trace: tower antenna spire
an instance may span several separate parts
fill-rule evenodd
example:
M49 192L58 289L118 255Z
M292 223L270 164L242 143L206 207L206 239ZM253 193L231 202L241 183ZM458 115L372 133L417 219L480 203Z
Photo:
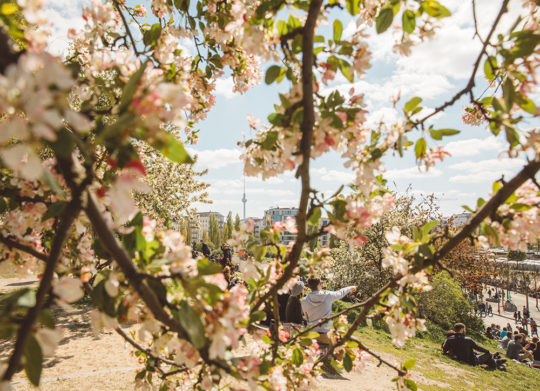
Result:
M241 200L243 204L243 219L245 222L246 218L246 205L247 201L246 194L246 180L245 171L243 171L243 196ZM245 134L243 137L244 141L244 146L245 144Z

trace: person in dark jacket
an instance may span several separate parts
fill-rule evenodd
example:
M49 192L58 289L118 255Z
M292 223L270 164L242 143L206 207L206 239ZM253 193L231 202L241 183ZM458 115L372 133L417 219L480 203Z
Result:
M208 258L210 255L211 254L209 246L202 240L201 241L201 250L204 256Z
M221 247L221 249L223 253L223 260L224 266L228 266L231 267L232 265L232 252L230 248L226 244L222 244Z
M285 321L288 323L303 324L304 322L302 311L301 301L304 291L304 285L302 281L298 281L293 287L287 302L286 308L286 312Z
M466 332L466 326L462 323L456 323L454 326L454 334L449 333L449 335L443 344L443 352L458 360L474 366L477 365L487 364L490 366L496 365L489 350L480 346L470 338L465 336ZM475 351L481 352L484 354L476 354Z

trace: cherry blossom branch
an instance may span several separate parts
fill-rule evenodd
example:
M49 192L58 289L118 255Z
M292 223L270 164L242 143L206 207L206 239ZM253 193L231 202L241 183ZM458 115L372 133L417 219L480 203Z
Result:
M397 366L396 366L387 361L379 355L374 352L368 348L359 340L351 336L350 340L357 343L359 347L360 348L378 360L379 360L379 364L376 366L380 367L381 364L384 364L393 369L397 372L399 376L404 376L408 373Z
M14 374L18 371L21 359L33 326L45 304L45 299L51 288L55 269L60 257L61 251L68 236L68 232L75 219L77 218L81 211L81 200L82 188L78 192L74 192L73 198L67 206L60 222L58 230L53 240L50 253L46 261L46 266L36 294L36 302L34 306L29 309L19 329L12 354L7 368L2 379L5 381L10 381Z
M440 106L434 109L434 111L423 118L419 120L414 123L415 126L422 125L426 122L425 121L432 117L438 113L453 105L457 100L465 94L471 91L475 85L475 78L482 58L486 53L486 49L496 28L498 25L504 13L507 12L507 6L510 0L503 0L503 2L496 18L487 37L486 37L479 55L476 60L473 67L473 71L468 82L466 86L455 95L451 99Z
M22 244L17 241L11 239L0 234L0 242L4 243L10 250L13 248L20 250L33 256L42 261L47 262L48 260L47 255L37 251L33 249L29 246Z
M309 170L310 164L314 122L315 120L313 97L314 88L313 85L313 75L314 53L313 54L314 35L316 24L322 5L322 0L314 0L310 2L309 9L305 25L303 31L302 50L303 54L302 65L302 88L303 92L302 103L304 110L303 120L301 125L302 137L300 143L300 149L303 159L301 164L298 168L296 176L301 178L301 185L302 187L298 211L296 218L298 233L297 238L287 258L288 264L284 270L282 275L270 289L261 297L257 301L250 311L255 311L272 296L276 295L279 290L292 276L300 258L304 243L306 242L306 217L307 209L311 187L310 184L310 174Z
M115 331L127 342L138 350L142 352L157 362L163 362L163 363L178 368L173 372L177 373L186 371L189 369L183 364L179 364L175 362L161 357L152 353L151 350L146 348L139 344L125 333L120 327L115 327ZM163 377L169 376L173 374L168 372L163 371L159 366L155 366L159 370Z
M424 267L434 264L437 260L442 259L455 247L462 241L472 234L478 225L501 205L524 183L528 180L535 177L536 173L540 170L540 154L537 154L534 160L530 161L521 171L508 182L506 182L490 200L484 204L480 210L475 213L470 221L453 237L449 241L445 243L441 249L437 251L434 257L424 263ZM412 271L418 271L422 268L418 267Z
M133 48L134 52L137 56L141 54L138 50L136 44L135 40L133 36L129 27L129 25L121 9L121 6L117 0L113 0L114 7L115 7L117 11L120 15L127 33L131 41Z
M143 279L125 250L119 243L113 232L103 217L97 206L92 194L87 192L88 202L85 211L97 234L105 247L120 267L128 280L151 311L155 318L167 326L173 331L177 333L179 337L189 340L188 335L180 323L171 317L163 308L155 294Z

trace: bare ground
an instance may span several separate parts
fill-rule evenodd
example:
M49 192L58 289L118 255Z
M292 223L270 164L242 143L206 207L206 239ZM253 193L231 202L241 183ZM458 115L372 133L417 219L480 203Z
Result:
M133 355L131 346L127 345L119 335L114 332L102 332L97 335L92 332L86 309L75 309L68 313L58 310L57 319L64 330L64 336L54 356L45 359L39 390L62 391L87 390L98 391L113 390L117 391L133 390L135 373L141 366ZM323 379L316 389L324 391L375 391L395 389L395 384L391 380L396 373L384 365L378 367L376 360L369 361L361 373L345 373L341 379ZM37 281L31 278L21 279L0 277L0 293L15 289L35 285ZM29 383L24 372L20 371L13 380L13 389L19 391L36 389ZM9 356L12 347L5 341L0 343L0 361L5 361ZM383 354L384 358L393 361L391 356ZM425 383L433 383L423 379L415 378ZM124 330L128 332L136 326Z

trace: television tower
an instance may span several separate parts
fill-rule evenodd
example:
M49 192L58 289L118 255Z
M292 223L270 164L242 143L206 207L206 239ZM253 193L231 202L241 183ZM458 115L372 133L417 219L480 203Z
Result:
M246 218L246 206L247 200L246 196L245 183L245 174L244 172L244 177L243 192L243 196L241 202L242 200L243 206L243 219L245 222Z

